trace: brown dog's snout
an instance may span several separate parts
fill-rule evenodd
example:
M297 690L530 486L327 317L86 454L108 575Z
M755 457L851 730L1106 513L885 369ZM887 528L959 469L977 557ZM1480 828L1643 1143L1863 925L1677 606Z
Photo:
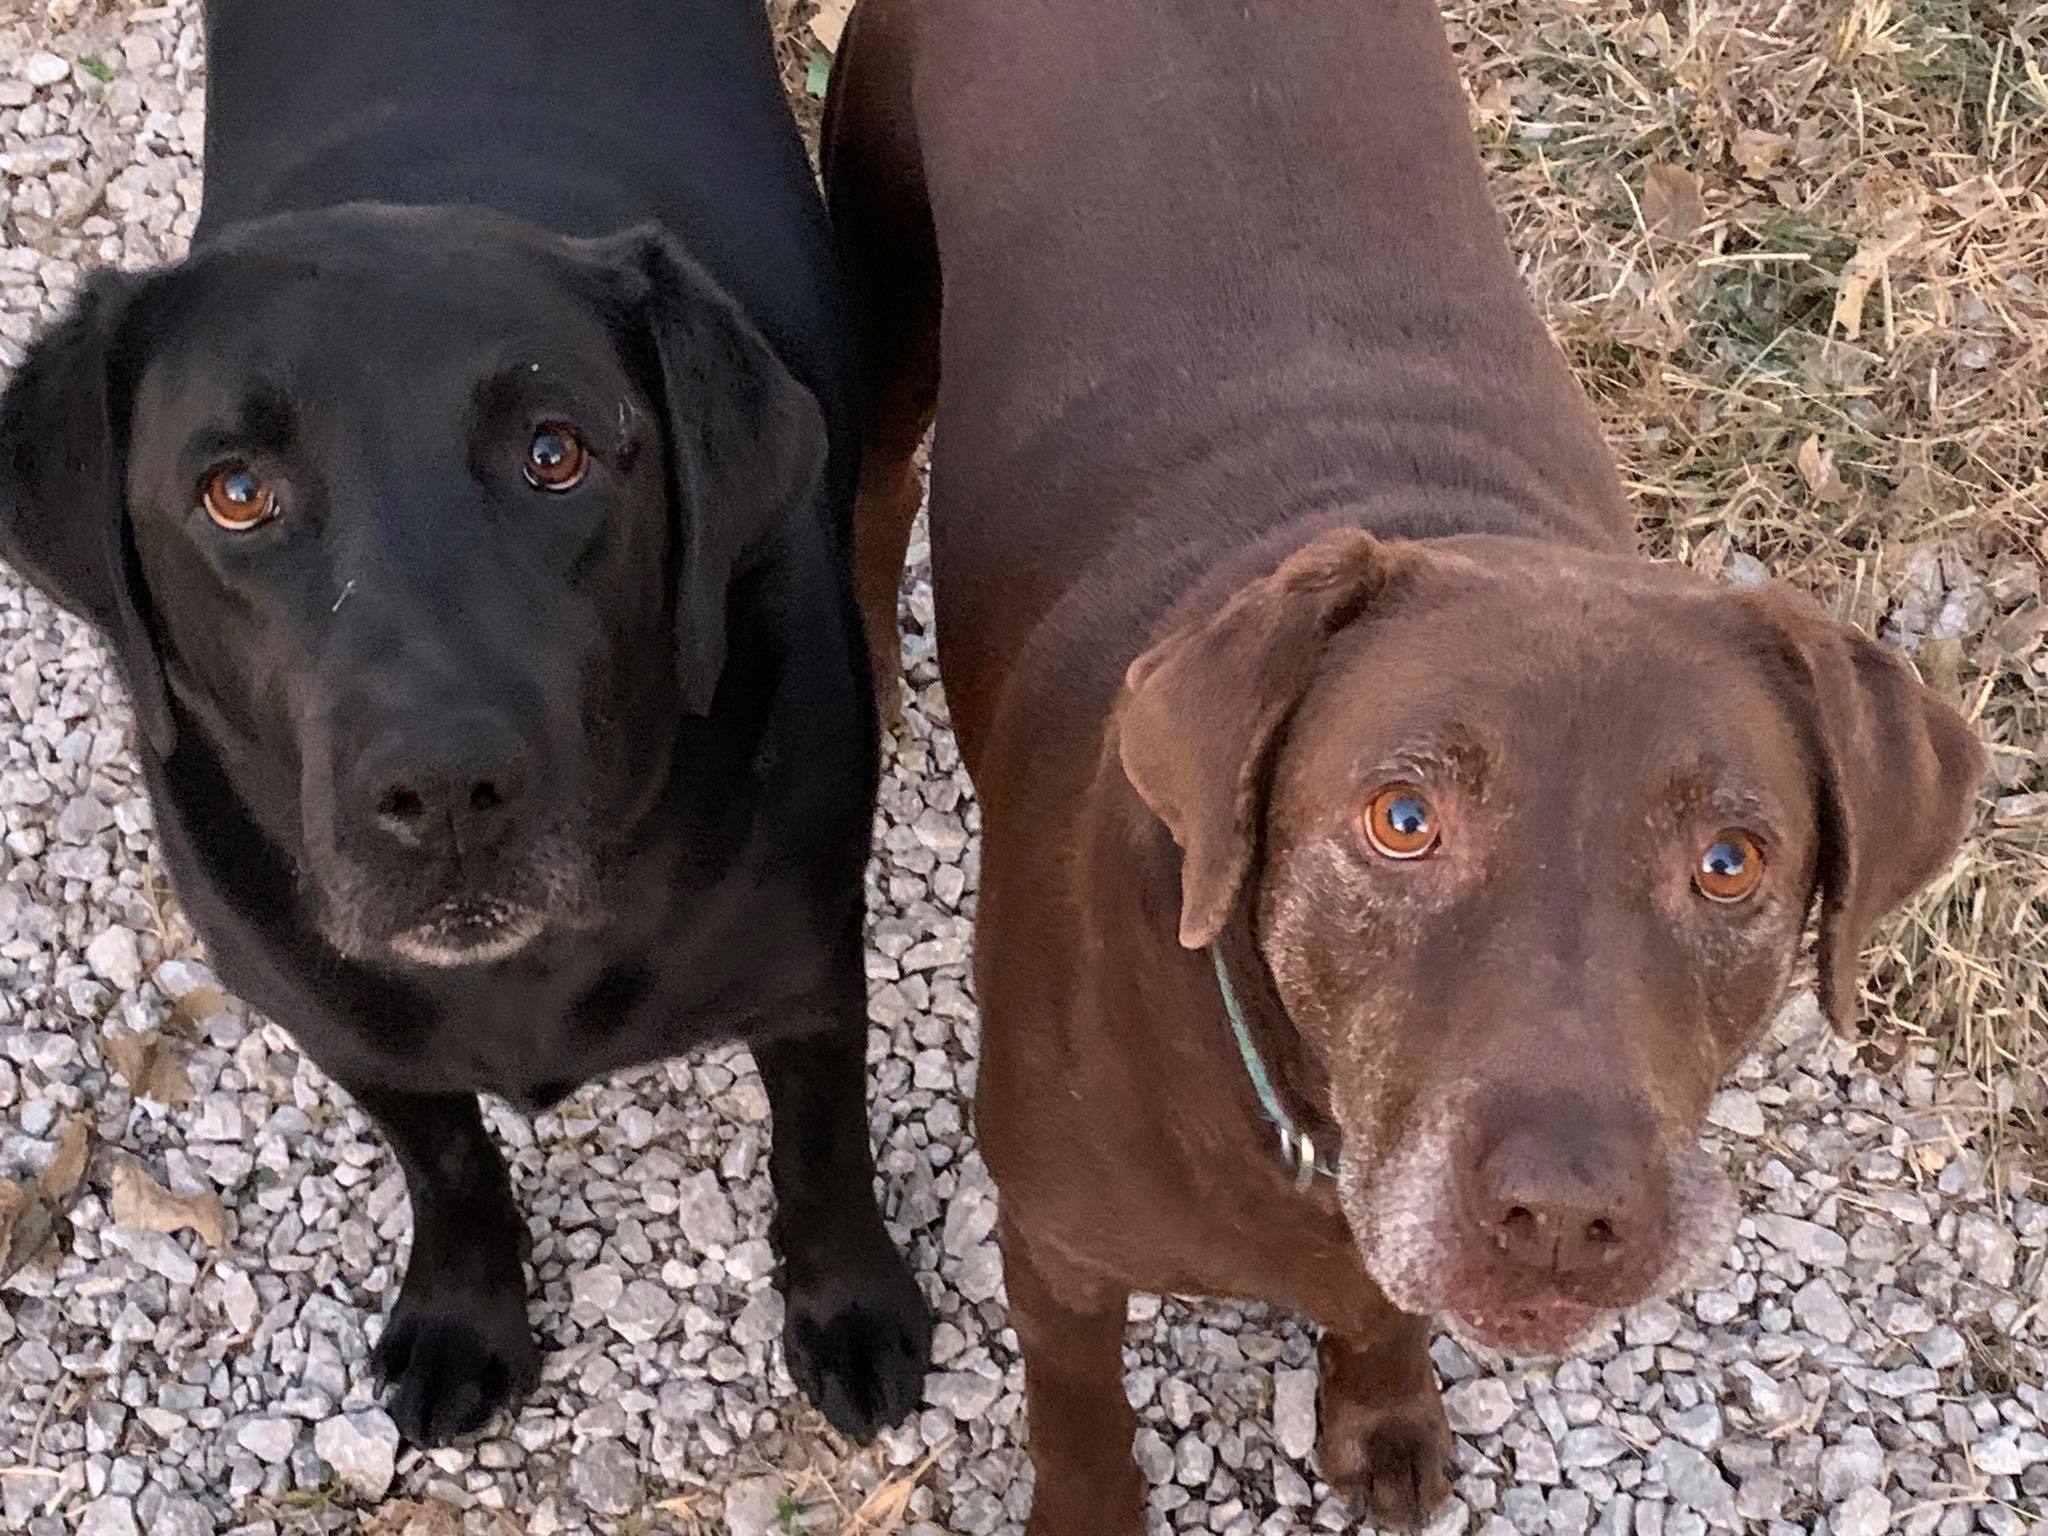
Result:
M1651 1117L1631 1110L1603 1108L1577 1095L1502 1101L1488 1117L1498 1129L1465 1177L1465 1215L1481 1245L1497 1254L1501 1266L1530 1280L1591 1281L1630 1267L1663 1236L1663 1183Z
M357 825L404 849L425 852L475 852L499 842L516 824L529 787L528 754L518 736L502 721L473 715L427 727L385 731L359 757L350 774L350 810Z

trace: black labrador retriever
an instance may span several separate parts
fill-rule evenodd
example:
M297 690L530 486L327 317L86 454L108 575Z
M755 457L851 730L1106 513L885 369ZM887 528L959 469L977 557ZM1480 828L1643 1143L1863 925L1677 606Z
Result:
M411 1266L375 1354L401 1431L423 1445L466 1434L532 1384L539 1358L525 1309L524 1224L475 1095L541 1108L590 1078L736 1035L753 1047L769 1096L790 1373L839 1429L863 1439L916 1406L928 1353L926 1303L878 1215L864 1105L863 886L877 765L875 713L843 553L855 470L847 362L822 205L780 90L761 0L216 0L210 7L206 204L188 260L158 272L96 275L18 371L0 404L0 553L110 640L129 685L166 862L224 980L282 1023L375 1120L403 1162L415 1215Z

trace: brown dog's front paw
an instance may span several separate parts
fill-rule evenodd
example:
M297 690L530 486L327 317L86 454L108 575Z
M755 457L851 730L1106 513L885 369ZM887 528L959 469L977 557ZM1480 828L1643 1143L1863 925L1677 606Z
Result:
M1439 1393L1432 1387L1425 1393L1416 1393L1385 1405L1327 1404L1317 1453L1323 1478L1348 1498L1354 1511L1382 1530L1414 1531L1422 1528L1447 1500L1451 1491L1446 1473L1451 1437Z

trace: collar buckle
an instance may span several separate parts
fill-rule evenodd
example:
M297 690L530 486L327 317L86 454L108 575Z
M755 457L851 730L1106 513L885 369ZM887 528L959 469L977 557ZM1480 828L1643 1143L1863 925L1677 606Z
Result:
M1294 1171L1294 1186L1297 1192L1305 1192L1310 1186L1318 1172L1324 1172L1317 1161L1315 1146L1311 1137L1289 1123L1277 1126L1283 1156Z

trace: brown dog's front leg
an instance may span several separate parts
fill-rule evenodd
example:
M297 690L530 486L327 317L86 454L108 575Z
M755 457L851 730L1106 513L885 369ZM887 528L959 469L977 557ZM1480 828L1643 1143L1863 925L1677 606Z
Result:
M1354 1332L1326 1331L1319 1348L1320 1431L1317 1451L1322 1477L1382 1530L1413 1530L1426 1523L1450 1494L1446 1471L1451 1435L1428 1351L1430 1323L1388 1307L1373 1326Z
M1137 1536L1144 1531L1144 1481L1130 1453L1137 1424L1122 1385L1122 1349L1129 1293L1127 1289L1047 1267L1006 1220L1001 1238L1011 1319L1024 1359L1030 1454L1035 1474L1035 1492L1026 1536Z

